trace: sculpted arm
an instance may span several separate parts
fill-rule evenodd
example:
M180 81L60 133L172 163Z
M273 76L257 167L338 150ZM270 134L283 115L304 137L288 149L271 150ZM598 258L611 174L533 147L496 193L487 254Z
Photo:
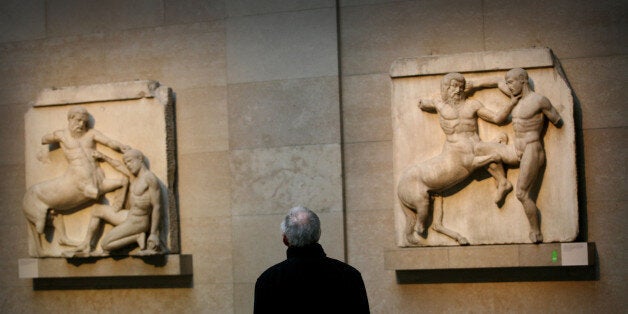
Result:
M150 233L148 240L148 249L156 249L159 245L159 228L161 217L161 192L159 184L157 178L153 175L147 177L148 191L150 193L150 197L152 206Z
M503 79L495 78L480 78L478 79L470 80L466 82L465 89L465 93L469 93L482 89L499 87L499 82L504 80Z
M49 144L61 142L61 137L59 133L62 131L54 131L54 132L44 135L41 140L42 145L47 144Z
M419 99L418 104L418 106L421 110L433 113L437 112L436 106L434 101L430 99Z
M124 164L120 161L113 159L108 156L103 154L100 152L96 150L92 151L92 155L95 159L102 160L106 161L108 163L115 169L123 174L128 177L131 177L132 175Z
M554 125L558 126L562 125L562 118L556 109L546 97L543 97L541 101L541 107L543 112Z
M478 101L479 107L477 113L480 118L486 121L496 124L501 124L505 122L513 107L516 105L520 98L520 94L519 96L511 96L510 102L505 106L501 108L496 112L495 112L485 107L480 103Z
M95 141L104 145L119 152L124 152L130 149L130 147L119 142L111 139L100 132L96 130L92 130L94 133L94 139Z

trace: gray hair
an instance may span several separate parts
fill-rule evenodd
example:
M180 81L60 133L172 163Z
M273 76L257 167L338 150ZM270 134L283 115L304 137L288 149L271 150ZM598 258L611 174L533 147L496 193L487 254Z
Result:
M302 247L310 244L317 243L320 238L321 232L319 217L314 212L307 208L302 206L297 206L290 209L284 220L281 224L281 230L286 237L290 246L297 247Z

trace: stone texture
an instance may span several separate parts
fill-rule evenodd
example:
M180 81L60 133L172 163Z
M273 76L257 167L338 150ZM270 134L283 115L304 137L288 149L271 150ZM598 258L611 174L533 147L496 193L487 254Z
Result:
M276 147L294 145L339 143L340 139L339 129L338 88L338 77L322 77L316 78L274 81L253 83L229 84L229 121L230 149L269 147Z
M164 3L165 23L170 24L178 24L200 22L210 20L223 19L226 15L225 0L165 0Z
M231 182L231 174L229 168L229 156L227 152L215 152L213 153L199 153L180 155L178 159L179 185L180 193L180 214L182 219L193 219L222 216L226 216L230 215L231 198L230 196Z
M132 100L144 98L151 98L155 97L155 90L159 85L157 81L137 80L139 81L119 82L107 84L47 88L41 91L34 103L34 107L56 105L63 105L92 102L101 102L121 100Z
M342 185L340 172L340 149L338 144L331 145L319 145L286 147L271 149L239 150L231 151L230 161L232 182L231 209L233 215L285 214L289 208L300 204L318 212L342 212Z
M68 0L52 0L47 3L47 27L48 35L54 36L84 34L143 27L152 27L157 26L163 22L164 8L162 1L156 0L118 1L108 1L106 2L94 0L79 1L79 2Z
M390 209L393 202L394 195L390 192L394 190L392 166L392 142L368 142L364 143L346 144L344 149L345 177L350 184L345 186L345 197L347 207L357 211Z
M459 269L466 269L541 267L583 266L596 264L594 258L595 244L583 242L575 242L571 243L555 243L533 244L472 246L428 248L406 248L386 249L384 255L386 269L393 270ZM572 258L584 256L584 260ZM555 261L553 257L554 251L556 255Z
M483 7L485 11L485 50L506 50L521 47L538 47L550 43L553 50L560 59L606 55L626 54L628 47L624 42L627 21L624 14L628 9L627 2L610 0L593 2L584 0L572 1L567 0L553 1L549 4L539 0L523 2L512 0L493 0L484 2Z
M419 75L426 75L445 74L454 71L461 73L519 68L542 67L552 67L554 63L551 53L548 48L544 49L532 48L527 49L504 51L488 51L449 55L439 55L411 58L401 58L394 61L391 66L390 71L391 78L412 76Z
M367 5L343 8L340 13L342 68L343 75L382 73L388 72L391 63L399 57L412 57L424 55L476 51L483 51L482 2L478 0L468 1L447 1L429 0L427 1L403 1L382 5Z
M323 8L333 8L335 5L333 0L229 0L231 1L226 1L227 11L230 17L265 14L292 11L299 11Z
M548 98L563 118L564 124L560 129L550 125L543 137L547 162L536 202L542 214L541 229L545 242L572 242L578 234L578 209L576 168L575 127L573 117L572 93L565 81L551 67L528 69L529 74L536 92ZM508 195L502 207L498 208L492 200L495 184L492 178L479 169L474 177L459 188L454 193L443 198L443 226L459 233L468 239L471 244L529 243L530 227L514 191ZM418 99L440 99L440 83L443 76L434 76L429 75L394 79L392 95L394 176L395 193L400 174L409 165L421 162L439 154L443 146L445 136L439 124L437 115L421 111L417 106ZM472 99L480 100L487 107L493 110L508 103L508 99L495 88L474 93ZM478 131L482 140L489 141L497 137L498 132L506 132L513 141L512 124L500 127L478 119ZM404 234L405 217L396 196L394 202L399 246L407 245ZM430 229L427 238L419 240L419 245L455 245L455 241ZM466 81L481 80L489 77L503 78L505 71L465 73ZM519 174L519 168L507 170L508 180L515 185ZM459 59L452 63L451 72L459 71L456 65L463 64L468 54L458 54ZM521 52L514 51L515 56Z
M4 180L0 181L0 204L10 210L2 211L3 217L1 225L13 226L18 225L22 226L24 222L24 216L21 210L14 210L21 208L22 200L25 190L25 179L24 175L25 171L24 164L20 164L16 165L0 165L0 171L3 175Z
M231 248L233 247L232 238L232 230L231 217L227 216L221 217L197 218L181 218L181 242L182 252L186 252L194 256L194 284L227 284L233 282L233 267L234 263Z
M612 200L625 200L625 196L628 195L628 187L625 183L628 177L628 170L625 166L628 153L627 137L628 135L628 128L623 127L619 128L584 130L583 134L584 138L584 158L587 166L586 171L586 190L587 200L591 201Z
M3 147L4 153L0 155L0 165L12 165L23 164L24 160L24 142L20 140L23 134L21 130L24 130L24 121L23 116L26 111L25 107L6 105L2 105L0 108L0 117L3 117L3 121L0 125L0 147Z
M177 143L179 155L194 153L215 152L228 150L229 144L228 116L227 101L227 88L224 86L206 86L204 87L177 91L176 117L177 119Z
M389 75L376 74L374 75L367 75L345 76L342 79L342 107L343 129L343 138L345 143L363 142L370 141L388 141L392 139L392 130L390 114L390 91L391 81Z
M193 261L191 255L182 255L170 254L156 258L164 261L164 266L157 267L141 259L130 258L117 260L111 259L100 259L92 263L84 263L81 267L68 263L66 259L58 258L49 258L45 259L29 258L19 260L20 274L20 278L41 278L104 277L131 276L168 276L193 275L192 265Z
M227 59L228 79L229 83L237 83L325 76L337 76L337 63L336 16L334 7L321 9L236 18L232 18L227 21Z
M0 12L2 12L2 18L0 18L0 42L18 41L39 39L45 37L46 33L45 10L45 2L38 0L7 0L0 3Z
M621 127L626 127L628 123L628 113L625 109L624 100L628 94L625 88L625 74L628 70L628 58L624 55L603 57L580 58L561 60L561 64L572 87L576 92L575 99L580 107L582 129L591 129Z

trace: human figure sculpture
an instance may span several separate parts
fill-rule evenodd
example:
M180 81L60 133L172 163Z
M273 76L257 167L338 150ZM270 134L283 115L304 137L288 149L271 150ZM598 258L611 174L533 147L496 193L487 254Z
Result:
M89 256L91 251L91 244L95 234L103 220L115 226L104 235L101 244L103 252L95 255L107 255L111 251L115 251L136 242L140 249L139 255L146 255L157 254L160 250L159 230L161 215L161 192L158 177L145 166L143 154L139 150L131 149L124 152L123 163L94 150L94 157L107 162L118 171L128 177L130 182L128 200L129 209L122 209L107 205L96 205L93 209L86 236L81 244L74 251L68 251L66 255L79 256ZM148 240L145 236L149 232Z
M471 175L476 169L487 166L487 170L496 179L497 189L494 201L499 204L512 189L512 185L506 178L502 162L513 163L517 159L508 153L506 133L491 142L481 142L478 133L477 117L497 125L505 122L511 109L519 99L514 95L508 105L495 112L483 106L480 101L467 99L465 91L467 81L460 73L449 73L441 80L441 101L419 100L419 108L424 111L438 113L441 128L447 137L440 154L422 162L410 166L402 172L398 184L397 193L406 217L406 239L411 243L418 243L418 236L425 236L430 202L432 196L455 186ZM433 229L454 239L461 245L469 244L466 238L442 225L442 212L434 212ZM485 86L494 86L497 84L488 84ZM441 206L434 210L442 210Z
M523 207L530 226L529 238L534 243L544 242L540 228L539 219L539 211L533 198L531 192L535 185L545 163L545 152L542 142L542 136L546 118L557 127L562 127L562 118L556 109L547 98L533 91L530 87L528 73L524 69L516 68L506 72L505 79L507 88L500 88L503 92L512 97L521 97L518 103L511 111L514 134L514 149L517 159L514 165L519 164L520 171L516 186L516 195Z
M121 153L129 147L109 138L97 130L88 128L89 113L82 107L73 107L67 112L68 128L57 130L42 137L41 144L59 144L68 163L68 167L62 176L36 184L28 188L23 199L23 210L28 221L35 246L35 253L38 257L44 254L41 243L41 236L44 232L47 216L50 214L54 215L72 211L97 200L104 194L120 188L125 189L129 182L125 179L119 179L105 178L104 173L92 156L96 149L96 144L99 143ZM59 229L61 236L58 243L65 245L77 244L66 236L62 220L54 225ZM112 206L121 207L125 199L117 198Z

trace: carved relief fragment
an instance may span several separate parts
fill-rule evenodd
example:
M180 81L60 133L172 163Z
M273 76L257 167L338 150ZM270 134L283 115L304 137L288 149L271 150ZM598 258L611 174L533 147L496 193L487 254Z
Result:
M391 69L393 81L393 132L396 192L395 217L398 246L425 246L512 243L568 242L574 240L578 232L578 219L572 94L553 62L553 57L548 49L531 49L518 51L477 53L398 60ZM458 69L468 70L464 74L458 73ZM481 65L473 69L469 64ZM519 66L530 66L530 71Z
M127 254L137 255L162 254L178 250L178 224L172 167L174 163L172 101L171 90L152 81L137 81L45 90L26 116L26 150L27 190L23 199L23 211L28 222L30 256L52 256L75 257Z

